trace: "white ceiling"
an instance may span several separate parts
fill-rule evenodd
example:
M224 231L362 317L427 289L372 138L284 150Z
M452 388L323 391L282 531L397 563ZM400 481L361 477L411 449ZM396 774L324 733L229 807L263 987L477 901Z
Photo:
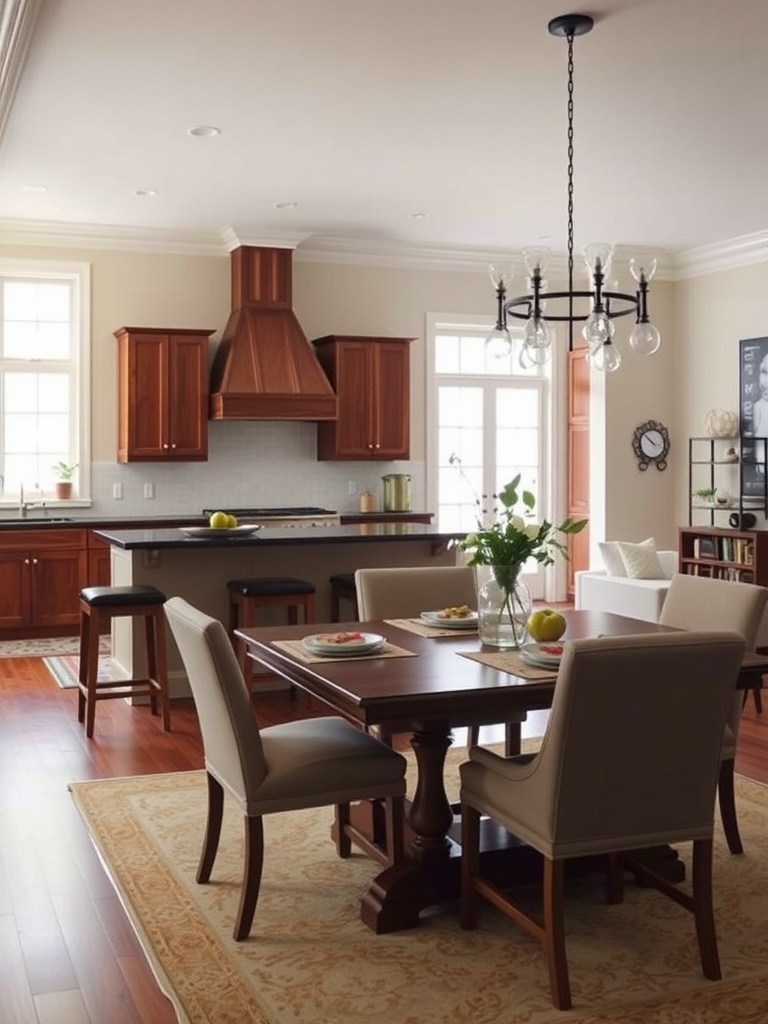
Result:
M14 95L6 80L0 150L0 241L35 233L68 237L82 233L227 246L239 241L366 253L407 250L458 255L511 251L544 238L561 253L566 246L566 41L547 34L548 19L570 11L560 0L97 0L4 0L5 17L38 14ZM603 0L591 34L575 39L575 242L604 241L654 248L672 264L705 247L735 250L768 242L768 2L756 0ZM215 138L193 138L188 128L215 124L223 133ZM18 61L24 50L22 37L4 58ZM152 198L137 198L136 189L156 189Z

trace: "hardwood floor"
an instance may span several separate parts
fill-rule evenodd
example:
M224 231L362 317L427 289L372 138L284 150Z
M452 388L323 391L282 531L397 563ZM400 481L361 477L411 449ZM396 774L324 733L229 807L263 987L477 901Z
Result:
M131 707L119 700L98 704L94 739L86 740L76 714L77 694L56 687L41 659L0 659L0 982L0 1023L5 1024L175 1024L175 1014L156 984L136 938L66 789L70 780L191 770L202 768L202 745L192 700L172 703L172 733L165 734L145 707ZM751 698L746 708L739 741L738 772L768 784L768 711L758 716ZM291 702L285 692L268 692L253 699L262 726L295 717L328 713L322 705L300 694ZM540 735L545 720L539 713L527 722L523 734ZM483 732L483 741L503 740L503 726Z

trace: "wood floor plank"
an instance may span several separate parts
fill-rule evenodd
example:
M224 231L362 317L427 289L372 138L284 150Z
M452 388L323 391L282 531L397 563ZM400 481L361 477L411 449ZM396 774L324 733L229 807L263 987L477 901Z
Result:
M51 992L36 996L34 1002L39 1024L95 1024L88 1012L79 989L75 989L56 992Z
M20 946L16 919L11 915L5 914L0 917L0 1020L5 1024L39 1024L27 978L23 954Z

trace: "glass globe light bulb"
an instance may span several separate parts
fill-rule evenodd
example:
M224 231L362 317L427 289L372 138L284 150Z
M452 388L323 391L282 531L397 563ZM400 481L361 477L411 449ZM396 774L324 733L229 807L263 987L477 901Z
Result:
M551 346L554 336L554 332L551 326L547 320L540 316L532 316L526 322L524 330L524 344L530 348L539 350L543 349L547 349Z
M500 287L508 288L514 276L514 270L512 264L489 264L488 271L494 290Z
M604 312L595 312L593 311L586 320L582 330L582 335L591 348L603 345L611 340L615 331L615 327L609 316Z
M532 345L526 340L523 344L521 352L520 365L524 368L531 368L535 366L541 366L545 364L549 361L551 354L551 348L549 345L543 346Z
M659 350L661 343L660 331L651 323L636 323L629 337L629 343L632 349L639 354L644 355L649 355L653 354Z
M593 368L600 372L607 373L614 372L620 367L622 359L621 354L613 343L609 341L596 347L589 352L587 358Z
M546 272L549 253L549 249L544 246L533 246L524 248L522 252L525 267L529 276L532 276L537 268L540 274Z
M643 274L647 283L653 278L657 268L657 258L645 255L637 255L630 258L629 264L630 272L634 280L639 283Z
M533 360L531 353L532 351L524 342L521 346L518 358L518 363L520 368L525 371L532 369L538 364Z
M506 328L501 328L496 327L485 337L486 350L493 358L500 359L508 357L512 351L513 343L509 330Z

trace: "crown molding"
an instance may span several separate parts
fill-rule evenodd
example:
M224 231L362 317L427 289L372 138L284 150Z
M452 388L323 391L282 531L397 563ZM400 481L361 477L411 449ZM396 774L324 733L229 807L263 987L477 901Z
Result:
M674 264L674 279L679 280L696 277L764 262L768 262L768 231L764 230L722 242L690 249L677 255Z
M0 221L0 245L45 246L183 255L224 256L242 244L294 249L297 261L408 269L486 273L488 264L495 262L521 262L520 252L464 247L412 245L394 241L280 232L267 235L253 231L243 232L229 225L216 232L201 232L108 225L6 219ZM768 230L677 253L659 252L656 279L680 280L768 261ZM551 272L563 278L567 272L566 255L554 252L548 257ZM623 267L635 250L630 246L616 245L614 262ZM581 257L574 265L575 279L581 276ZM525 274L519 266L520 280Z
M0 139L2 137L12 105L14 95L26 57L36 21L43 5L43 0L3 0L0 10Z

